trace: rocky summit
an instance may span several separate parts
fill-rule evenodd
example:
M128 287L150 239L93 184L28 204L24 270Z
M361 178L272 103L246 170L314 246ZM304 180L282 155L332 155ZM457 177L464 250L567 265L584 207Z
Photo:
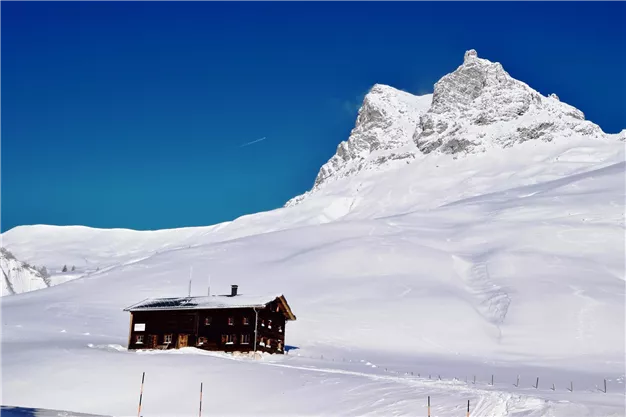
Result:
M529 140L551 141L558 137L568 137L579 135L601 138L605 135L598 126L584 119L584 115L580 110L561 102L555 94L545 97L524 83L513 78L505 71L500 63L495 63L479 58L475 50L469 50L465 55L463 64L453 72L445 76L435 84L432 104L429 110L422 116L414 135L415 145L425 154L438 150L445 153L455 153L486 150L489 146L501 146L506 147Z
M625 140L626 130L614 135L604 133L599 126L585 119L583 112L561 101L555 93L544 96L523 82L511 77L500 63L480 58L474 49L465 53L462 65L453 72L442 77L435 85L433 94L418 96L376 83L365 97L348 140L340 143L334 156L322 166L315 180L312 190L287 202L287 206L295 205L330 182L354 175L361 171L386 169L396 165L417 162L425 155L435 152L456 155L484 152L495 147L502 148L533 140L548 142L583 137L601 140Z

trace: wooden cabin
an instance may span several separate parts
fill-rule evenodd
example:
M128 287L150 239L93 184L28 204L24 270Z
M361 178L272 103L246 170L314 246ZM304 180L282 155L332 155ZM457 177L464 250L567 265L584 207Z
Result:
M257 296L238 294L238 285L232 285L231 294L227 295L146 299L123 310L130 312L129 349L176 349L189 346L207 350L233 352L259 351L282 354L285 350L286 322L296 318L283 295Z

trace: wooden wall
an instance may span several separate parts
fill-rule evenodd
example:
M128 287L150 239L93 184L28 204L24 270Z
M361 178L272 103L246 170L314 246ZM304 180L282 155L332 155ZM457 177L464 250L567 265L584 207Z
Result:
M253 308L240 308L238 309L178 310L166 311L138 311L131 313L131 327L129 349L169 349L182 347L179 342L184 342L186 337L187 346L210 350L231 352L236 351L244 352L254 350L254 340L255 312ZM285 327L286 321L280 303L272 302L262 309L257 309L258 315L257 350L273 353L284 353ZM164 344L166 334L171 336L171 344ZM145 330L135 330L137 325L145 324ZM143 336L143 343L137 343L137 336Z

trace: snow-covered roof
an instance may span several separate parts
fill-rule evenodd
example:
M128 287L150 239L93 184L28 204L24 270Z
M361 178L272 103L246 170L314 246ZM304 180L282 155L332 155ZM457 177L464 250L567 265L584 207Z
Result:
M282 294L260 295L253 295L239 294L235 296L227 295L222 295L190 297L149 298L123 309L130 312L143 311L166 310L188 310L211 309L242 308L263 308L269 303L277 299L284 304L287 316L292 320L296 319Z

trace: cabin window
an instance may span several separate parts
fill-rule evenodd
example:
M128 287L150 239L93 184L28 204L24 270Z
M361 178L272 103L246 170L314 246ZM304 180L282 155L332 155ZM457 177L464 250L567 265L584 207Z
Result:
M221 343L224 344L227 342L228 338L228 336L224 334L221 337Z
M199 337L197 342L197 346L201 346L207 343L207 338L205 337Z
M261 337L260 340L259 345L261 346L265 346L265 338Z
M267 348L271 348L271 346L272 340L268 338L266 342L266 346Z
M278 341L277 348L279 351L282 350L282 342L280 341Z
M264 327L265 327L265 321L263 318L261 321L261 326Z
M164 335L164 344L170 344L172 341L172 334L168 334Z
M226 344L235 344L236 342L236 335L232 334L228 334L230 335L226 335Z
M241 337L241 344L249 344L250 342L250 334L242 334Z
M212 317L206 317L204 321L204 325L206 326L210 326L212 322Z
M228 317L228 325L234 325L235 322L234 317Z
M268 323L268 329L271 329L272 327L272 320L269 320Z
M144 342L144 335L136 335L135 338L135 343L138 344L143 344Z
M282 333L283 331L282 326L278 326L278 331Z
M248 325L250 324L249 319L248 317L244 317L243 320L243 325Z

